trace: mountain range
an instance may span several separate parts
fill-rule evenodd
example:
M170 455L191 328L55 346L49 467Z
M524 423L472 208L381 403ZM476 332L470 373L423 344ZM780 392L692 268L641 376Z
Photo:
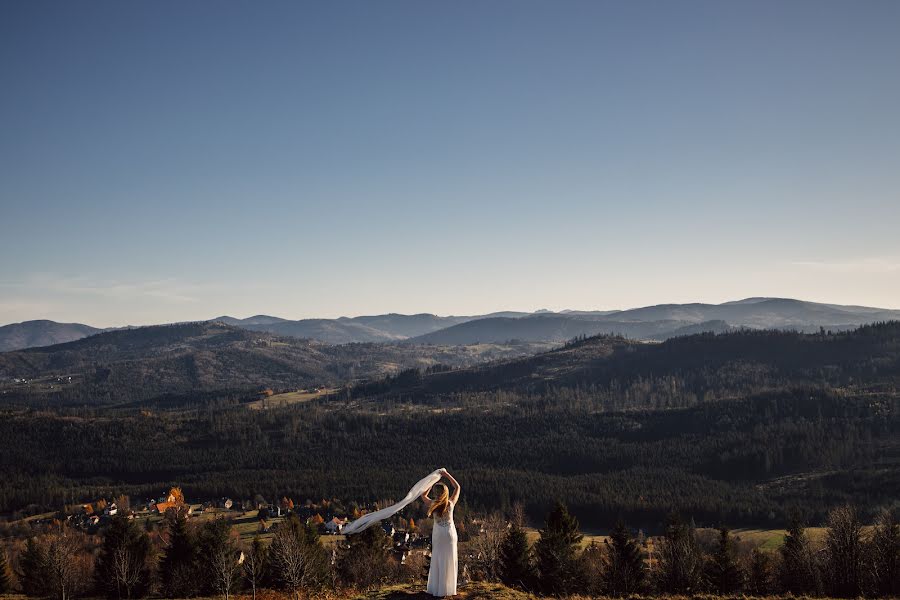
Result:
M341 385L360 380L372 380L407 369L425 369L439 365L444 369L528 356L549 348L546 344L487 345L450 347L360 343L340 345L253 331L219 321L208 321L118 329L59 344L0 353L0 396L8 403L51 403L55 405L75 405L161 402L169 406L206 397L249 397L266 388L279 391Z
M830 304L780 298L749 298L720 304L664 304L616 311L539 311L531 313L510 311L468 316L439 316L427 313L408 315L394 313L370 316L291 320L269 315L259 315L242 319L223 315L211 320L244 329L297 338L311 339L330 344L365 343L404 343L446 345L463 345L481 343L505 343L512 340L527 342L562 342L577 337L601 334L619 334L632 339L661 341L673 337L707 331L723 332L735 329L788 329L809 332L821 329L844 330L874 322L900 320L900 310ZM87 325L39 320L0 327L0 352L72 341L104 331Z

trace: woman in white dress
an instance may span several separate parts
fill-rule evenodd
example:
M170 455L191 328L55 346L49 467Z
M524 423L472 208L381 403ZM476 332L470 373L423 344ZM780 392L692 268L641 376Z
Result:
M453 510L459 499L461 489L459 483L444 469L440 469L440 474L446 477L456 488L451 496L446 485L437 483L422 494L421 498L427 507L427 514L434 517L430 568L426 592L437 597L456 596L458 563L457 550L457 533L453 519ZM428 495L434 488L438 495L433 501Z

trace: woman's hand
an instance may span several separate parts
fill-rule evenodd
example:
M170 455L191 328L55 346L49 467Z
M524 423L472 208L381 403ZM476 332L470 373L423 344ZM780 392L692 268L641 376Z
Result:
M438 472L442 475L449 475L448 471L444 468L440 468Z

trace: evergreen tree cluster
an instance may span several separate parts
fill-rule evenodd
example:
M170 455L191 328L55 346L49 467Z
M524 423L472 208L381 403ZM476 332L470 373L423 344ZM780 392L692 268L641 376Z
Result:
M890 511L883 512L869 534L865 535L853 509L849 507L836 508L830 515L824 549L815 550L799 520L791 525L777 554L756 549L743 557L739 556L734 538L728 528L721 528L711 549L703 550L694 525L675 516L671 517L654 556L630 532L622 521L617 522L604 545L593 543L581 552L577 520L559 503L550 513L536 543L530 549L522 529L513 524L509 529L503 544L500 579L508 585L522 589L563 596L578 593L616 597L626 597L640 594L683 595L713 594L725 597L742 593L763 596L781 592L801 596L861 597L893 597L898 591L898 562L900 555L900 527Z

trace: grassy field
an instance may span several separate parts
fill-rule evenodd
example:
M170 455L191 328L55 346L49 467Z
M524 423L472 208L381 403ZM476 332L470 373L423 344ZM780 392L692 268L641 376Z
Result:
M783 529L773 529L769 530L757 529L737 529L732 531L733 535L742 541L750 543L765 551L775 551L782 545L787 531ZM822 527L810 527L805 530L811 542L816 545L824 543L826 533L826 529Z
M300 390L273 395L247 404L247 408L258 410L269 408L283 407L293 404L306 402L313 399L321 397L336 391L335 389L322 388L318 390Z
M583 533L583 537L581 545L584 548L595 542L601 545L609 536L595 534ZM538 529L529 527L525 529L527 538L530 544L534 544L540 536Z
M461 586L455 598L471 600L533 600L546 597L524 592L498 584L475 582ZM434 598L424 592L424 585L407 585L391 586L378 590L351 596L355 600L429 600ZM658 600L716 600L726 597L706 594L698 594L690 596L647 596L643 598ZM761 597L740 595L733 597L748 600L767 598L776 598L773 596ZM586 600L588 596L568 596L568 600ZM807 596L790 596L794 600L805 600ZM630 596L634 599L641 598L641 596ZM592 599L599 600L598 596ZM816 600L825 600L821 598Z
M775 552L782 544L787 531L783 529L734 529L731 533L739 541L748 543L765 551ZM824 543L826 529L822 527L808 527L806 532L812 543L818 545ZM602 545L609 537L605 535L588 533L583 533L582 548L586 547L595 542ZM539 537L539 531L535 528L526 528L526 534L529 542L533 544ZM697 528L698 536L718 536L718 530L707 528ZM653 536L653 540L658 540L658 536Z

